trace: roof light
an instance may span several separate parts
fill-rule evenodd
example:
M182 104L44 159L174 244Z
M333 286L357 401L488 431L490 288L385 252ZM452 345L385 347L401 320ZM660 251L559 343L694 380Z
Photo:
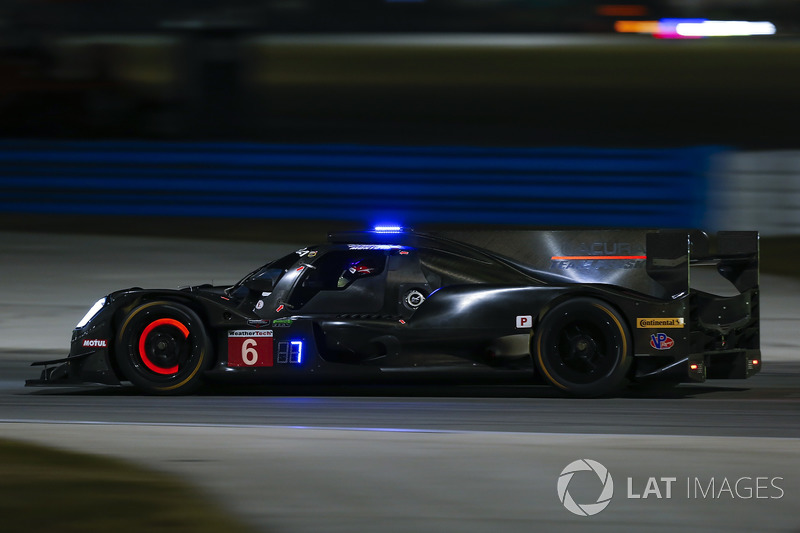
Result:
M403 230L403 226L396 224L378 224L372 229L379 233L401 233Z
M396 225L380 225L374 227L374 231L378 233L399 233L403 232L403 227Z

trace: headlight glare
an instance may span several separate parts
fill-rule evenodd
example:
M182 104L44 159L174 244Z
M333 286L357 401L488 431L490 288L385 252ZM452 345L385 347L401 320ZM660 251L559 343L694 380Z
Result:
M106 297L103 297L96 302L89 310L86 314L76 326L76 328L81 328L85 326L90 320L96 316L105 305L106 301Z

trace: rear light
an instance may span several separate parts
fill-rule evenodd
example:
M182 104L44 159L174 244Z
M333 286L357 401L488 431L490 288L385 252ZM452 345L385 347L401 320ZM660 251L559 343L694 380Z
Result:
M760 364L760 361L757 359L753 359L751 364L755 366Z
M690 364L690 370L694 370L692 371L698 370L699 366L698 364Z

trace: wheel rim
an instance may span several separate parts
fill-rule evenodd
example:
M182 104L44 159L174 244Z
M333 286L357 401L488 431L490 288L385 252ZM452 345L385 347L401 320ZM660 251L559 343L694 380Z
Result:
M611 324L585 320L573 320L565 316L560 326L553 328L544 345L545 352L554 372L564 380L576 384L591 384L611 374L617 366L622 350L619 335L607 333L613 330Z
M191 344L189 340L189 329L180 321L169 318L161 318L149 323L143 330L140 336L138 346L138 354L145 367L151 372L164 376L174 375L179 372L181 364L187 360L191 351Z

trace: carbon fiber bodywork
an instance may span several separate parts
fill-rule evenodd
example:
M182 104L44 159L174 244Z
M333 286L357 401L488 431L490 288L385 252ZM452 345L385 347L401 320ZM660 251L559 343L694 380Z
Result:
M702 381L708 378L747 378L760 371L758 263L758 235L754 232L721 232L712 240L700 231L650 230L572 230L471 232L430 235L412 232L359 232L331 234L326 244L308 247L259 268L232 287L197 286L176 290L127 289L109 294L96 314L73 332L70 354L65 359L33 363L46 366L39 380L28 380L27 385L117 384L129 380L147 389L151 373L155 391L183 392L183 385L200 378L250 382L344 376L369 378L384 375L537 375L568 393L590 395L611 392L624 380ZM714 290L699 290L690 279L700 267L712 270ZM175 344L196 347L199 354L192 363L184 348L169 348ZM186 379L174 377L188 365L197 365ZM565 328L550 341L546 329ZM603 381L615 373L613 383ZM567 364L562 377L558 367Z

